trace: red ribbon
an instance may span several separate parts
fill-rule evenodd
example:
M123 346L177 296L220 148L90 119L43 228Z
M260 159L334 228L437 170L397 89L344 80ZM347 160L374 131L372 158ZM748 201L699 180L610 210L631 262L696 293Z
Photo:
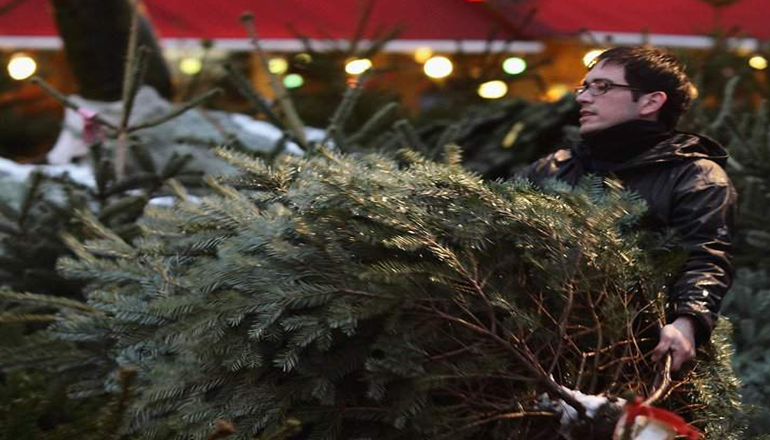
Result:
M662 422L674 429L678 435L682 435L686 436L687 440L699 440L703 434L687 423L683 418L672 412L655 407L643 405L641 399L637 398L625 406L626 418L625 422L627 427L632 426L637 416L645 416Z

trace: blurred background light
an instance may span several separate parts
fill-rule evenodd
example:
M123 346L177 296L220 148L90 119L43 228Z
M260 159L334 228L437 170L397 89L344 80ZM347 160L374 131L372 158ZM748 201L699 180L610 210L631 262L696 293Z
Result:
M288 74L284 79L284 86L289 89L301 87L304 83L304 79L301 75L297 74Z
M508 57L503 63L503 70L507 73L513 75L519 74L525 71L527 67L527 64L525 60L519 57Z
M768 63L767 59L762 56L758 55L751 57L748 62L749 65L753 68L757 70L763 70L767 68L768 64Z
M572 91L571 87L565 84L555 84L550 86L546 92L545 100L549 101L554 102L559 100Z
M272 73L277 75L281 75L287 72L288 68L288 63L286 59L281 57L277 57L275 58L271 58L268 62L268 70Z
M427 60L424 66L424 71L427 76L438 79L449 76L453 70L453 64L448 58L441 56L434 56Z
M498 99L504 97L508 92L508 87L506 83L502 81L498 80L492 80L484 83L480 85L478 89L478 93L482 98L489 99Z
M201 59L196 57L185 57L180 60L179 64L179 68L181 72L187 75L194 75L198 73L202 70L203 65Z
M414 56L415 61L421 64L423 64L429 59L433 56L433 50L428 47L420 47L415 51Z
M37 69L37 65L34 59L28 55L24 54L16 54L11 57L7 67L9 74L13 80L22 80L28 78L34 74Z
M351 75L359 75L370 69L372 66L371 60L367 59L353 59L346 64L345 69L346 72Z
M585 66L589 66L594 60L597 57L604 51L600 49L594 49L589 51L585 54L583 58L583 62Z

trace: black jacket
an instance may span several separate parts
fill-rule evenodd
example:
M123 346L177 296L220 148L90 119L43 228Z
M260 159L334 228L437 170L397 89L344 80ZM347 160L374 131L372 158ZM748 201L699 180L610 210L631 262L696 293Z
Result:
M669 322L682 315L691 315L699 323L696 338L699 344L708 340L714 327L721 301L732 282L731 246L737 195L724 169L727 159L727 152L714 141L700 135L677 132L666 132L654 123L632 121L609 129L597 139L590 139L577 144L568 150L560 150L530 165L519 175L537 183L549 178L556 178L574 185L581 176L589 173L617 177L627 189L635 190L648 202L653 227L670 227L679 235L688 254L683 270L669 290L667 312Z

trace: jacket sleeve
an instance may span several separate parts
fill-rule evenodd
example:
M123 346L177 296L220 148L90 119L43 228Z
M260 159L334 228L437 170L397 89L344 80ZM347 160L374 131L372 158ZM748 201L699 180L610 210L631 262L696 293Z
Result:
M537 185L547 178L556 177L563 163L572 157L569 150L563 149L541 158L513 174L515 178L525 178Z
M737 197L736 192L723 169L709 161L694 166L681 178L674 191L671 209L671 225L681 238L687 257L682 270L669 292L667 318L669 322L683 315L693 316L698 324L696 341L699 345L709 340L717 319L721 301L732 283L734 271L731 261L733 230Z
M521 179L527 179L531 182L537 184L542 180L543 168L547 167L550 156L549 157L541 158L534 162L519 170L514 174L514 178Z

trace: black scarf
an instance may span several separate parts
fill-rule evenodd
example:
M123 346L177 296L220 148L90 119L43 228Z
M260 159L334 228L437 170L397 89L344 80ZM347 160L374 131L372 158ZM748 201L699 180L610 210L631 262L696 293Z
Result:
M588 172L597 172L612 171L631 159L640 155L671 136L672 132L659 122L642 120L632 120L615 125L604 130L583 135L581 141L572 147L573 154Z

